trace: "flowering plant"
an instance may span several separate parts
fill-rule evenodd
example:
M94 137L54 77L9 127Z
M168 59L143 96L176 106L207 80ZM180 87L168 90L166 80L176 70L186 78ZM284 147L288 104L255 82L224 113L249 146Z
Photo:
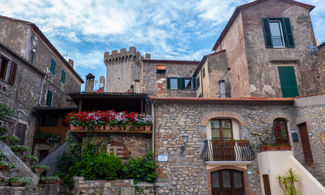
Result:
M108 110L106 111L96 111L88 112L90 111L82 112L73 112L66 115L65 122L72 125L77 126L88 127L90 131L91 129L92 131L95 127L99 127L103 125L116 126L114 125L122 126L126 126L131 125L135 127L146 126L150 126L152 123L152 119L150 115L146 114L140 114L136 112L129 112L129 113L125 111L120 112L116 112L113 110Z

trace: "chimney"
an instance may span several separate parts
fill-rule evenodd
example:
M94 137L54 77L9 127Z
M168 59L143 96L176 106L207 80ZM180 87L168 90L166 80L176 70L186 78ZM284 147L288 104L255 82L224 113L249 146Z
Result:
M74 65L74 61L73 60L69 58L68 61L68 63L73 69Z
M90 73L87 75L86 76L86 81L85 88L85 92L93 92L94 88L94 80L95 76Z
M147 53L146 55L145 53L145 59L151 59L151 54Z

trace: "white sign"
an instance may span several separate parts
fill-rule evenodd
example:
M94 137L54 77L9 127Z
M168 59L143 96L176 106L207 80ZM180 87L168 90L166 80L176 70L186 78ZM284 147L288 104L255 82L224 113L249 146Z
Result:
M161 162L167 162L168 160L168 155L158 155L158 161Z

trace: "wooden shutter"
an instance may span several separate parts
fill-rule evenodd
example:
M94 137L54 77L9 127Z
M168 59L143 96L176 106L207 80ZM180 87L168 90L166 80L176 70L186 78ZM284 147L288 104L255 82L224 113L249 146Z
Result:
M271 48L273 47L271 33L269 23L269 18L262 18L262 23L264 35L264 37L266 48Z
M46 102L46 105L51 106L52 95L52 91L48 90Z
M282 94L284 98L289 97L294 97L299 96L299 93L296 78L294 68L293 66L287 66L285 67L278 67L279 74L281 87Z
M281 18L281 22L283 33L284 38L285 42L285 46L291 48L295 47L293 35L291 26L290 19L288 18Z
M170 78L167 78L167 89L170 89Z
M64 70L62 70L61 75L61 82L64 83L65 83L65 76L66 74Z
M25 135L27 127L25 124L19 123L18 123L16 131L16 136L20 138L20 142L17 144L21 145L24 145L25 143Z
M50 72L53 74L55 74L55 70L56 62L54 59L51 59L51 63Z
M192 89L197 89L197 85L195 77L194 78L193 77L191 81L192 83Z
M9 82L12 86L15 82L15 81L17 70L17 65L14 61L13 63L12 61L11 68L9 79Z
M183 78L178 78L177 81L177 85L178 87L176 88L183 90L181 89L185 89L185 79Z
M198 89L200 86L200 79L199 76L196 80L196 85Z

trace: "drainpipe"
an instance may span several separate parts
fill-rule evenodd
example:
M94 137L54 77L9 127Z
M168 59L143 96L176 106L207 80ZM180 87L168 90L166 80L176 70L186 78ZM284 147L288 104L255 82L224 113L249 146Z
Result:
M153 126L152 135L152 146L153 150L154 160L156 160L156 140L155 136L156 126L155 122L156 116L155 109L154 105L155 107L155 103L156 102L152 101L151 112L152 110L152 125L153 123L152 128ZM154 193L156 195L157 193L156 185L155 183L153 187Z
M42 104L41 103L42 96L43 90L43 83L44 77L42 77L41 80L41 84L40 88L39 97L38 105Z

